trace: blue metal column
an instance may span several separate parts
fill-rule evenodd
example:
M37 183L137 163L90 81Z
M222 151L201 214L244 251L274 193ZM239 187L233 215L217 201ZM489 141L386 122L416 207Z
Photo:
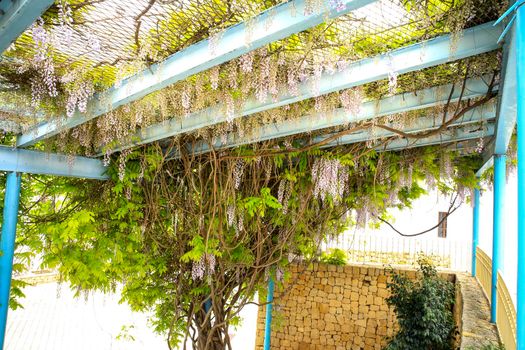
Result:
M265 331L264 338L264 350L270 350L271 336L272 309L273 309L274 286L274 281L271 277L269 278L268 287L267 301L266 310Z
M206 313L208 313L211 308L212 308L212 304L211 297L209 298L205 301L204 308Z
M492 262L491 304L491 322L496 323L497 295L497 276L501 263L501 239L504 232L504 209L505 195L506 173L506 155L494 155L494 195L493 218L493 239Z
M7 176L4 204L2 228L0 240L0 249L1 253L0 258L0 349L4 349L4 344L9 304L9 298L12 270L16 230L20 195L21 177L20 173L10 172Z
M517 272L517 350L525 350L525 106L524 102L525 96L525 8L521 6L517 8L515 29L516 39L517 87L517 147L518 169L517 173L518 181L518 239Z
M476 255L479 238L479 217L480 195L480 191L479 187L474 189L473 208L473 226L472 249L472 256L471 273L474 278L476 275L476 267L477 257Z

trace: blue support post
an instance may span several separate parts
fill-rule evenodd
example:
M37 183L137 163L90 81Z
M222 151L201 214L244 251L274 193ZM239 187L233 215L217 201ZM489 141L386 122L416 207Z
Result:
M207 299L204 304L204 308L206 313L208 313L211 308L212 308L212 304L211 297Z
M525 350L525 107L524 103L525 95L525 8L521 5L517 10L515 25L516 42L517 94L517 155L518 163L517 167L518 185L518 238L517 271L517 328L516 333L518 350Z
M271 277L269 278L268 287L267 301L266 310L265 331L264 338L264 350L270 350L271 336L272 309L273 309L274 286L274 281Z
M497 294L497 277L501 262L501 239L504 232L504 209L505 195L506 173L506 155L494 155L494 197L493 220L493 239L492 262L491 304L491 322L496 324Z
M473 206L473 226L472 249L472 258L471 273L474 278L476 275L476 267L477 257L476 255L479 238L479 218L480 196L480 189L476 188L474 191Z
M0 240L0 249L1 253L0 258L0 350L4 348L4 342L6 330L7 318L9 303L9 298L13 261L18 211L20 194L21 176L19 173L11 172L7 175L3 213L3 218L1 235Z

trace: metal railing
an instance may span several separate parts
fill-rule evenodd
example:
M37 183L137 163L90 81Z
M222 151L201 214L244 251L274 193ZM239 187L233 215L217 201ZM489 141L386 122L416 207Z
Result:
M328 241L323 247L324 250L335 248L341 249L347 252L349 263L370 263L400 265L405 265L409 266L414 265L417 261L418 256L422 253L433 258L434 262L438 268L460 271L470 271L471 254L470 247L466 242L440 238L409 238L398 236L387 237L380 235L347 232L335 238Z
M498 272L497 287L497 299L496 322L501 341L505 347L506 350L516 350L516 311L511 296L503 279ZM492 262L490 257L478 247L476 255L478 266L476 278L477 277L485 293L490 301L491 289Z
M476 253L477 267L476 276L485 294L490 302L491 296L492 262L490 257L477 246Z
M502 343L504 344L506 350L516 350L516 311L509 292L500 274L498 272L497 301L497 321L498 329Z

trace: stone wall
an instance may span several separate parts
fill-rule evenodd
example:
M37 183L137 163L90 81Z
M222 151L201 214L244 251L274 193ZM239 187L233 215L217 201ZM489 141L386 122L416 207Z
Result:
M385 303L389 293L387 286L388 278L384 268L357 266L340 266L321 264L315 264L306 270L303 266L291 266L292 279L296 281L281 299L278 291L275 292L276 301L274 307L271 339L271 348L285 350L314 350L381 349L396 330L397 325L394 311ZM265 306L259 309L257 332L256 349L263 349ZM406 271L409 277L416 277L415 271ZM452 281L454 276L450 275Z
M59 278L57 277L59 277L57 272L43 272L39 273L32 273L19 276L14 276L14 278L22 281L31 285L37 285L47 283L57 282Z

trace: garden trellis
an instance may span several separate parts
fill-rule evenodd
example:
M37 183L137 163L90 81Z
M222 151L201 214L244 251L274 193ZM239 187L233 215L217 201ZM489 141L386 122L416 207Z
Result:
M514 23L494 23L506 9L500 1L464 0L330 0L250 1L228 0L145 0L130 2L118 0L76 0L36 1L1 1L0 6L0 118L0 128L4 133L0 150L0 171L8 172L2 230L0 267L1 341L5 331L21 173L25 173L108 180L107 164L125 162L132 151L157 146L165 159L187 159L217 152L219 159L268 156L317 149L348 149L352 152L408 152L422 146L437 146L440 153L455 152L466 158L474 155L480 159L478 178L494 164L495 202L503 203L507 153L518 117L518 171L521 214L525 204L525 165L522 127L523 113L519 96L524 87L522 6L513 7ZM525 214L519 215L518 348L525 350L525 276ZM495 207L493 274L495 279L501 258L498 254L502 218L499 206ZM474 198L479 197L479 188L472 189ZM235 167L242 174L244 163ZM475 228L472 242L478 242ZM279 197L286 195L284 186Z

